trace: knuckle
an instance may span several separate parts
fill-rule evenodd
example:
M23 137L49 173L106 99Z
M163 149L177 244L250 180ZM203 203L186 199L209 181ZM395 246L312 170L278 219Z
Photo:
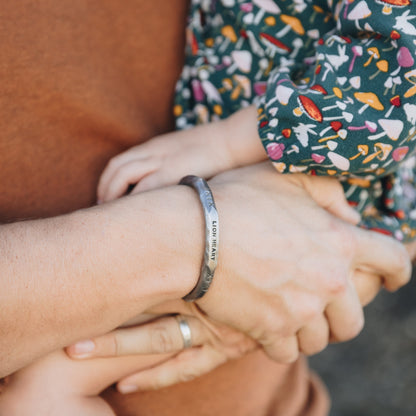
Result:
M341 296L345 294L347 290L348 286L347 278L345 274L341 270L337 270L333 273L332 273L328 280L327 285L327 289L328 293L332 296Z
M151 349L153 353L160 354L171 352L174 350L174 341L169 332L164 327L156 326L150 330L150 335Z

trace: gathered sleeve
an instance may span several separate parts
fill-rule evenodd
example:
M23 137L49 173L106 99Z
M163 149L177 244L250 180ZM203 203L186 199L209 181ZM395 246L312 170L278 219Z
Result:
M353 2L343 1L328 5L333 14L335 29L317 42L315 60L305 64L301 78L297 81L290 76L290 71L277 68L270 74L265 95L261 97L259 107L259 133L268 155L280 172L311 172L322 175L350 176L370 181L395 171L400 163L411 155L415 148L416 140L416 54L416 6L411 6L407 0L397 0L401 7L382 6L383 0L362 0Z
M294 79L293 74L299 72L299 68L276 68L270 75L265 93L258 101L258 131L267 153L280 173L305 173L337 177L342 181L346 195L363 215L362 226L391 235L404 242L416 239L416 195L411 190L415 183L414 178L415 166L412 161L416 146L416 7L408 0L369 0L332 2L328 0L328 7L334 18L334 29L317 41L315 57L304 63L301 76Z

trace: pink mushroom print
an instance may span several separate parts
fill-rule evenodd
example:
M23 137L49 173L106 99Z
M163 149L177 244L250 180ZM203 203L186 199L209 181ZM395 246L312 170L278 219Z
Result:
M365 121L364 126L350 126L349 125L348 130L355 131L361 130L368 129L370 133L375 133L377 130L377 124L371 121Z
M203 101L205 97L205 93L204 92L200 81L196 79L193 79L191 82L191 86L195 99L197 102L201 102Z
M394 161L399 162L403 160L407 154L409 150L409 148L408 146L404 146L395 149L392 154L392 157Z
M311 157L313 161L314 161L319 164L323 163L324 162L326 158L325 156L314 153L312 153Z
M411 54L411 53L407 47L401 46L397 54L397 61L399 65L399 66L396 70L391 73L391 76L395 76L399 73L401 68L408 68L413 66L414 64L414 60Z
M266 93L267 87L267 82L255 82L253 86L254 91L257 96L260 96Z
M258 25L266 12L270 14L278 14L282 11L281 10L273 0L252 0L252 1L256 6L260 8L260 10L257 14L254 19L254 25Z
M282 158L285 147L285 145L281 143L270 143L266 146L267 152L267 153L273 161L274 160L278 160L281 158Z
M353 70L354 64L357 57L361 57L363 54L363 50L362 46L356 45L352 47L353 57L350 64L349 69L350 74Z
M253 8L253 4L251 3L244 3L240 5L240 10L246 13L248 13L252 12Z

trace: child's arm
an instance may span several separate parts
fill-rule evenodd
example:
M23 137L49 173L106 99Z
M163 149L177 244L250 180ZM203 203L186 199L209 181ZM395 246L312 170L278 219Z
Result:
M103 202L112 200L123 195L127 190L129 185L136 185L135 192L143 191L158 187L175 184L185 175L194 174L205 178L209 178L223 171L267 160L267 155L262 146L257 131L257 114L254 106L240 111L225 120L198 126L188 130L173 132L156 137L143 144L133 147L111 159L101 177L98 188L98 201Z
M253 106L236 112L226 120L198 126L192 129L165 134L154 138L143 144L133 147L111 159L100 179L97 193L99 202L106 202L122 196L128 190L129 186L134 185L133 193L178 183L183 176L191 174L209 178L223 171L246 165L253 164L267 159L267 155L259 139L256 124L257 111ZM359 216L347 204L340 187L335 186L333 182L322 179L318 190L328 189L332 197L328 199L328 194L317 195L313 188L308 187L308 191L316 202L332 213L348 222L355 224L359 221Z

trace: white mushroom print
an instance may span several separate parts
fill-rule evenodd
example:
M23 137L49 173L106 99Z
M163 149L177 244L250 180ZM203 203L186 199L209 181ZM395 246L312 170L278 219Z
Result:
M404 191L395 181L413 181L416 176L416 167L411 174L408 167L416 149L416 0L286 0L190 0L185 65L178 84L174 108L178 128L190 128L197 124L224 118L249 105L256 105L258 112L258 132L266 151L277 170L283 174L300 173L336 176L342 180L349 199L363 214L363 225L392 235L404 241L416 240L416 201L406 203L409 208L403 209ZM380 211L367 211L366 207L376 204ZM373 192L376 188L383 191L383 200L376 200L381 191ZM411 185L416 187L416 178Z

